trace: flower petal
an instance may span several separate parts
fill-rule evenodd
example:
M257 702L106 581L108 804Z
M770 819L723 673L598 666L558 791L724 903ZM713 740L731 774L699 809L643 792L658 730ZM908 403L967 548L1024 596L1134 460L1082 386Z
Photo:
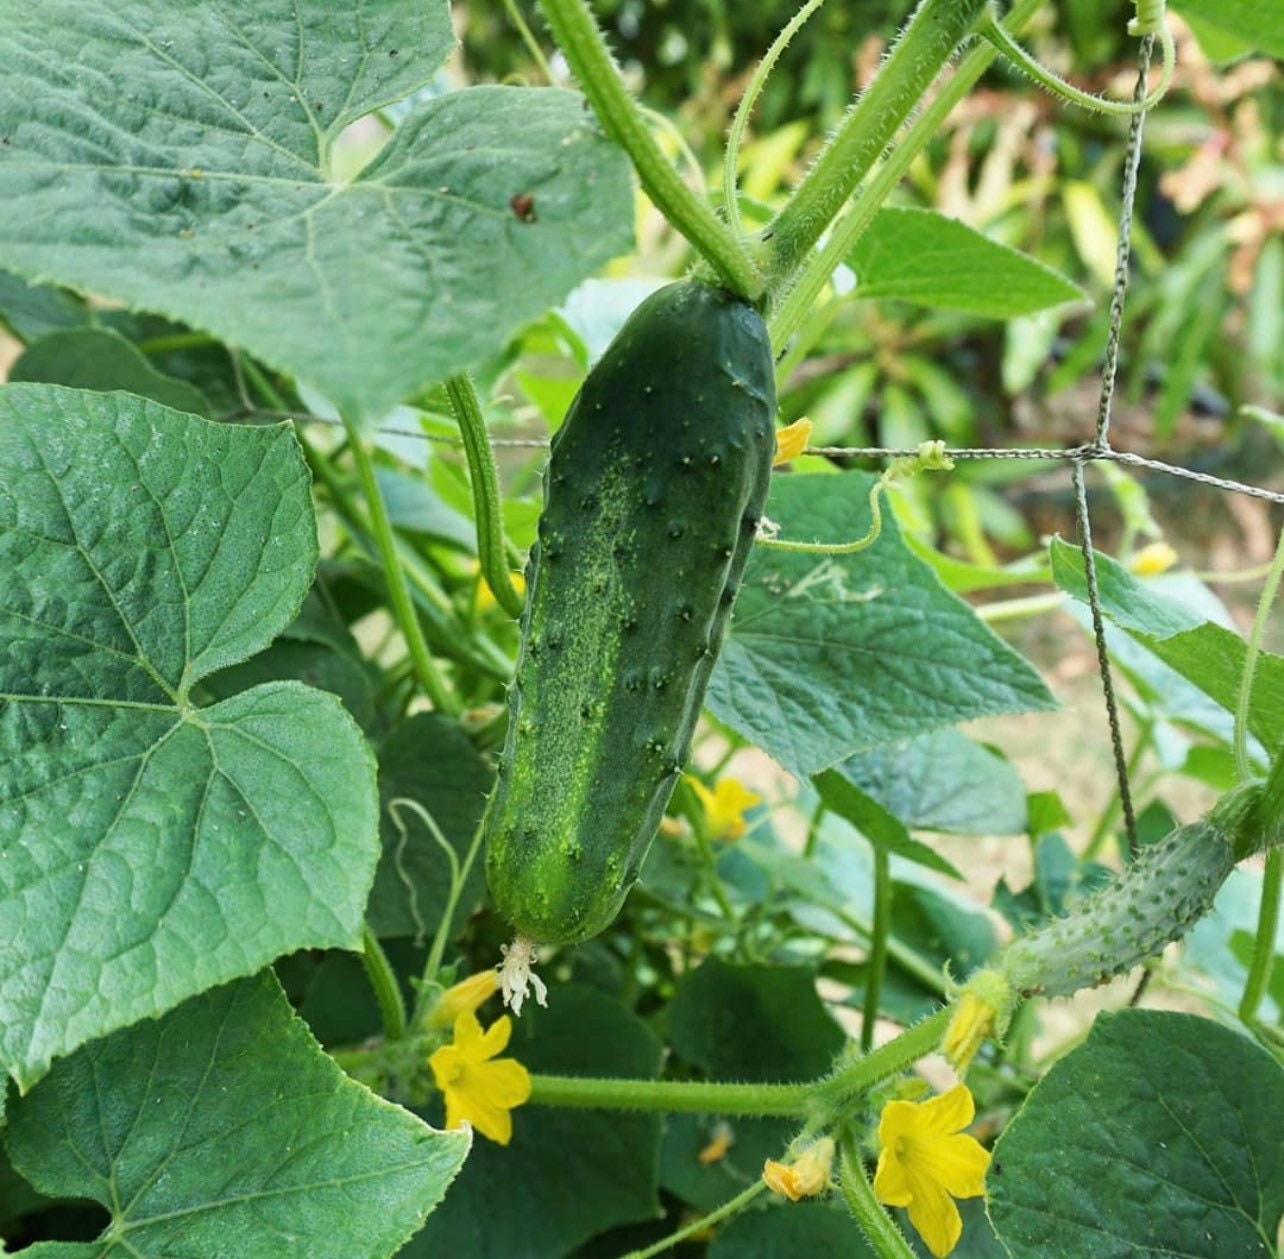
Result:
M528 1101L531 1093L531 1082L529 1073L523 1065L514 1059L509 1058L486 1063L477 1068L477 1089L485 1098L487 1102L506 1109L510 1109Z
M901 1100L895 1100L885 1103L879 1122L878 1135L884 1148L894 1147L898 1139L911 1134L917 1130L920 1104Z
M885 1147L879 1154L873 1185L873 1191L878 1201L890 1206L908 1206L913 1196L903 1163Z
M454 1046L467 1061L478 1062L484 1056L481 1051L483 1036L480 1023L473 1011L462 1011L454 1021Z
M503 1051L509 1043L512 1030L512 1023L508 1015L503 1015L489 1027L480 1039L480 1058L485 1059L493 1058Z
M457 1078L461 1065L459 1051L453 1044L443 1044L429 1056L428 1061L432 1069L437 1087L444 1092Z
M943 1259L956 1247L962 1231L962 1220L954 1201L945 1191L927 1179L914 1177L914 1197L907 1207L910 1221L934 1256Z
M934 1133L955 1133L969 1125L975 1116L975 1106L971 1093L965 1085L959 1084L946 1092L918 1105L919 1130Z
M961 1198L981 1196L985 1191L985 1177L991 1156L976 1139L966 1134L955 1134L923 1141L922 1148L915 1149L915 1166L953 1196Z

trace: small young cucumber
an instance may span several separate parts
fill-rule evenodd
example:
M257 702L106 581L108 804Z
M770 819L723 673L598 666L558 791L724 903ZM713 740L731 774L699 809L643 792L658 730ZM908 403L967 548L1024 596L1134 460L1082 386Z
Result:
M501 770L485 821L487 878L498 911L529 941L548 944L583 940L597 934L614 918L639 869L686 760L699 712L765 503L774 449L775 386L770 340L757 310L721 289L691 280L660 289L637 308L587 377L556 437L544 476L545 503L527 573L528 595Z
M1143 849L1115 879L1074 906L1070 913L1013 942L1005 953L1000 967L1019 995L1068 996L1081 989L1096 986L1132 969L1181 937L1212 908L1215 896L1237 862L1268 842L1257 823L1263 788L1258 782L1233 789L1199 822L1183 826Z

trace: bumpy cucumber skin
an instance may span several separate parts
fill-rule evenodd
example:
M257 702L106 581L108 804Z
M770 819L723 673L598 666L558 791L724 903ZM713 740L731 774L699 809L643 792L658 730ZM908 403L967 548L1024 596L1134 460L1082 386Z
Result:
M574 942L596 935L614 918L634 881L686 760L701 705L765 504L774 450L775 383L769 336L758 312L729 293L696 281L660 289L637 308L586 379L553 443L544 478L545 504L527 571L528 596L500 775L485 821L487 879L498 910L522 934L539 943Z
M1236 863L1234 831L1208 818L1179 828L1146 848L1112 881L1075 906L1071 913L1012 943L1005 953L1002 968L1020 995L1064 996L1107 982L1160 952L1165 945L1178 939L1211 910L1216 895Z

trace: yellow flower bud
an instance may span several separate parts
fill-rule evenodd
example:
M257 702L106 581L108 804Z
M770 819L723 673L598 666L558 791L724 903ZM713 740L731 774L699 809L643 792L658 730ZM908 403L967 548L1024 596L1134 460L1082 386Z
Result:
M812 432L813 426L810 420L802 418L778 430L776 435L777 439L776 452L773 463L777 466L788 462L802 453L806 449Z
M976 973L962 989L955 1001L951 1019L941 1043L941 1051L957 1072L963 1073L986 1038L993 1035L1003 1036L1015 999L1011 984L1002 972L991 968Z
M835 1149L834 1141L826 1136L804 1150L792 1164L783 1164L769 1159L764 1163L763 1180L771 1191L793 1201L820 1194L828 1188Z
M473 1013L497 990L499 983L498 971L491 969L479 972L454 985L443 993L427 1017L427 1027L434 1030L453 1027L459 1015L465 1013Z

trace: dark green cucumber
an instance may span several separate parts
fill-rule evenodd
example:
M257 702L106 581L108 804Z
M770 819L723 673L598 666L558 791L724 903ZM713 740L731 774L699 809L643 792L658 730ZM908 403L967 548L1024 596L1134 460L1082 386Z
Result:
M1217 893L1239 859L1262 848L1265 842L1256 815L1263 796L1260 782L1233 789L1200 821L1180 827L1142 850L1115 879L1074 906L1070 913L1013 942L1004 953L1001 969L1020 995L1067 996L1125 973L1181 937L1211 910Z
M687 758L696 722L765 503L774 449L775 386L770 342L762 319L752 307L719 288L683 281L654 293L637 308L586 379L554 441L544 479L545 503L527 573L528 595L500 775L485 818L488 882L498 909L519 933L540 944L576 941L596 935L614 918L637 873Z

